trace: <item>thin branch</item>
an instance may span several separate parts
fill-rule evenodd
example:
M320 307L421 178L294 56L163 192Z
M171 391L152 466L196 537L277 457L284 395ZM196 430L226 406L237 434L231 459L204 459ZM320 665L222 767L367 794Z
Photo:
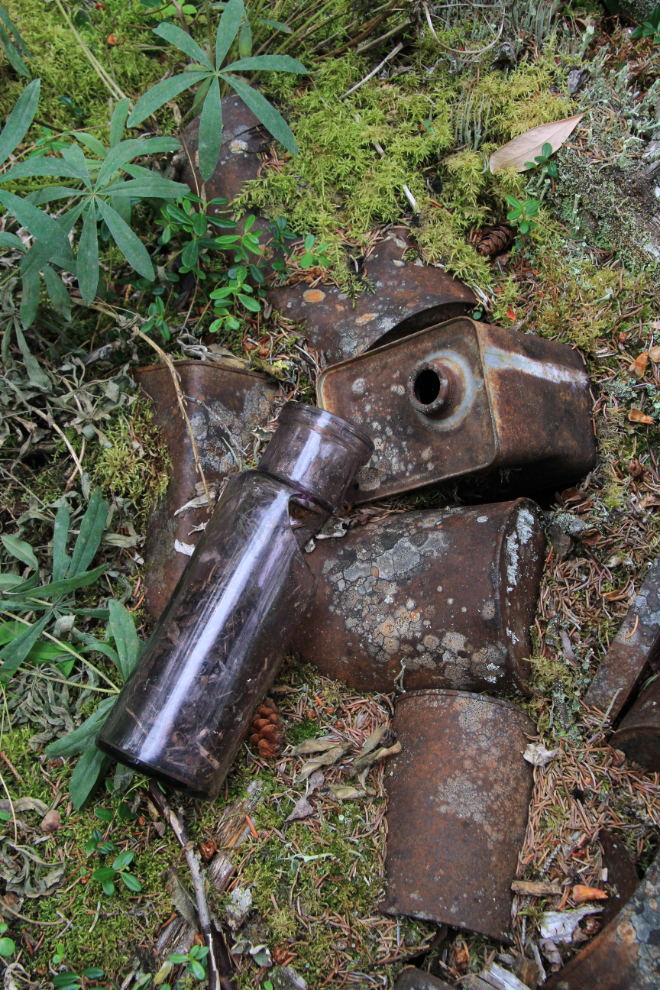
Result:
M426 3L423 3L426 19L432 34L437 43L446 50L459 55L480 55L484 53L494 46L499 41L504 27L505 19L503 18L500 28L496 37L493 41L483 48L476 50L463 50L453 48L447 45L438 38L432 23L429 9Z
M88 60L112 95L116 99L121 99L126 98L126 94L121 90L92 53L74 26L69 16L63 6L60 0L55 0L57 6L77 40Z
M400 42L385 58L382 62L378 65L365 77L342 95L341 99L344 99L372 78L384 67L386 63L400 52L403 47L403 43Z

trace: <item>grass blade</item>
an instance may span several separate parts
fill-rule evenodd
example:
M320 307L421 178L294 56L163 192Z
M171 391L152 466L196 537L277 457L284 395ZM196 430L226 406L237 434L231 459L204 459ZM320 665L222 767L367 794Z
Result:
M67 577L72 578L86 571L97 551L101 541L108 510L108 504L103 498L101 488L96 488L92 494L89 504L81 523L79 533L74 548L71 562Z
M62 505L58 510L54 521L53 538L53 565L52 578L53 582L57 582L65 577L70 563L70 559L66 552L66 546L69 530L71 511L67 505Z

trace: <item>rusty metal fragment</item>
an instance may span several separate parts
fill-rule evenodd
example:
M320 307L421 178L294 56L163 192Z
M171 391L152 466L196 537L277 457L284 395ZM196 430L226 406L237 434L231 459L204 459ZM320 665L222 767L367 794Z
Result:
M544 990L656 990L660 985L660 861L656 858L634 895L615 918L591 941L587 947L544 984Z
M603 661L585 697L585 704L598 708L605 712L609 711L610 721L615 722L638 687L649 667L657 658L660 647L660 557L649 568L648 573Z
M618 729L610 739L610 743L614 748L621 749L629 759L654 772L660 772L660 678L656 676L642 692L623 719Z
M602 862L608 873L606 882L609 895L608 900L603 903L603 910L599 917L604 925L608 924L619 912L634 894L639 884L639 880L633 860L621 836L602 828L599 833L599 841L602 851Z
M402 971L394 987L394 990L452 990L449 984L442 980L418 969L409 966Z
M591 419L591 399L582 358L573 349L552 341L458 318L326 369L318 380L318 405L359 425L373 438L376 449L369 464L359 473L352 501L359 503L428 485L447 479L500 469L506 473L515 491L530 490L574 480L589 471L596 462L596 448Z
M196 488L201 479L197 473L190 438L178 408L176 395L169 370L165 364L136 369L135 377L148 397L153 400L154 421L161 429L171 457L170 479L166 493L152 509L148 522L145 550L145 607L154 620L160 616L187 564L189 556L175 549L175 541L194 548L211 513ZM191 360L174 362L187 403L187 410L203 470L208 484L218 490L229 475L237 473L242 452L254 443L250 433L273 416L273 402L279 390L264 376L251 372L224 369L214 364ZM198 503L179 512L190 501Z
M219 160L214 172L205 187L207 200L224 197L231 202L243 189L244 182L256 178L262 162L259 152L266 148L266 133L256 116L237 95L232 94L222 98L222 142ZM197 117L186 127L181 136L184 152L180 160L182 166L177 174L177 180L188 184L192 192L199 196L204 183L198 168L199 129L201 117ZM219 212L223 207L211 207L209 213Z
M387 763L385 780L388 796L387 892L381 910L390 915L404 914L472 931L505 942L511 941L511 883L515 877L518 855L524 840L533 785L533 769L521 756L535 725L519 707L501 700L457 691L423 691L403 694L397 702L393 726L403 749Z
M305 661L314 663L324 676L343 681L355 690L391 692L402 683L406 689L447 688L494 692L526 691L530 676L531 630L546 547L536 504L524 499L472 508L429 510L396 515L350 530L344 538L318 541L315 550L305 557L319 586L291 647Z
M412 245L402 231L394 231L377 244L365 263L364 274L373 285L375 291L360 293L354 302L339 287L322 285L311 287L305 283L271 290L268 297L274 308L291 320L307 319L308 333L307 338L311 347L321 353L327 363L333 363L362 353L370 347L404 337L423 328L471 311L477 304L477 299L468 287L438 268L404 260L405 253Z

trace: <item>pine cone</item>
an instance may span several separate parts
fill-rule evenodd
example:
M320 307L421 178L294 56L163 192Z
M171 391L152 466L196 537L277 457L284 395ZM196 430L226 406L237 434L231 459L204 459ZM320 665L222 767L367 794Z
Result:
M512 229L508 225L502 224L498 224L491 227L484 228L475 232L473 243L478 254L484 257L492 257L506 250L513 241L514 234Z
M271 699L265 699L254 718L251 728L250 742L258 751L261 756L271 760L280 757L284 740L284 728L279 715L277 707Z

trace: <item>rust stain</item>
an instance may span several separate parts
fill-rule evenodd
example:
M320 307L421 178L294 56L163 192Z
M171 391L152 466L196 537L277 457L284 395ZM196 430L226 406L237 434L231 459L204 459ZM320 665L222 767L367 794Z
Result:
M326 295L323 291L316 289L311 289L304 292L303 297L306 302L311 303L318 303L322 302Z
M388 797L387 893L381 910L390 915L404 914L472 931L503 941L511 942L511 883L515 877L518 855L524 839L533 784L533 768L522 759L527 734L534 733L533 723L521 709L509 702L456 691L406 692L397 702L393 726L403 750L388 761L385 778Z
M356 319L355 322L358 326L362 326L372 321L377 318L378 314L373 312L364 314Z
M528 499L477 507L406 513L351 530L344 538L318 541L315 550L306 557L319 588L295 636L292 648L304 661L314 663L324 676L345 681L353 690L391 692L402 680L405 689L438 688L496 691L528 690L530 666L525 660L531 652L530 628L535 610L545 546L538 507Z
M595 465L596 449L590 418L591 400L583 361L575 351L562 344L478 323L463 316L325 369L316 387L319 406L361 426L372 438L376 448L370 462L359 474L351 501L360 503L457 477L499 469L513 472L517 490L530 490L579 478Z
M615 722L640 684L649 666L654 667L660 645L660 558L657 558L649 569L647 576L638 592L620 629L607 652L585 697L585 704L610 712L610 721Z

